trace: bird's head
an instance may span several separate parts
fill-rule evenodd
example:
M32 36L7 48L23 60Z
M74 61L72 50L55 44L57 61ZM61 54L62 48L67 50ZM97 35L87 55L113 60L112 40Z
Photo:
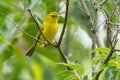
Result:
M48 14L46 18L46 21L48 21L52 23L53 23L57 22L59 18L59 14L56 12L52 12Z

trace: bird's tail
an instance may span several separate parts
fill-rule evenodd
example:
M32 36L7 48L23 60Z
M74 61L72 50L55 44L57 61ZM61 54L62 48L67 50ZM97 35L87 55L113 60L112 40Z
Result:
M26 55L27 56L31 57L33 54L36 48L36 46L31 47L27 52Z
M42 45L39 41L38 43L38 40L36 40L35 44L27 51L26 56L27 56L31 57L33 54L36 48ZM38 33L37 35L37 39L40 39L40 37L41 33Z

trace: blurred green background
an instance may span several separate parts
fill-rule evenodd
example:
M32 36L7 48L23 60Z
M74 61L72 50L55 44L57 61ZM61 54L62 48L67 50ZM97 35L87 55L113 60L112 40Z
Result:
M25 54L30 47L34 44L35 40L26 35L21 31L17 29L15 25L14 25L3 16L1 14L5 14L7 18L19 25L20 25L20 28L31 35L35 37L38 31L38 30L34 22L29 14L26 10L27 8L31 9L34 14L36 14L40 21L43 22L45 17L48 13L56 11L57 12L62 16L59 20L59 31L54 41L58 41L62 28L64 20L65 10L65 0L0 0L0 80L64 80L62 79L69 80L77 80L71 78L72 73L69 73L72 71L65 70L63 65L59 64L64 62L60 54L57 50L57 49L52 46L48 46L44 48L39 48L37 49L32 57L26 57ZM67 26L64 37L62 43L62 49L63 51L70 60L72 62L76 62L76 64L78 64L83 68L79 68L84 72L81 74L79 74L83 77L87 77L91 78L91 69L92 63L91 65L90 48L92 43L91 38L91 31L88 23L86 18L84 14L80 9L79 5L78 0L70 0L69 12ZM87 4L91 11L91 8L89 0L85 0Z

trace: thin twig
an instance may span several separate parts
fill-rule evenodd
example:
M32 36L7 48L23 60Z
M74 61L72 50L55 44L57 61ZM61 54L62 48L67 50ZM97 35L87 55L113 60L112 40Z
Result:
M97 17L97 13L99 8L99 6L97 6L97 2L92 1L91 4L94 4L92 5L94 13L93 16L93 23L94 27L93 30L94 31L96 32L93 32L93 39L94 37L97 45L97 47L101 47L101 44L98 36L97 33L98 29L97 31L97 19L96 21Z
M100 68L101 69L103 65L107 63L110 59L113 53L114 53L114 49L111 49L111 50L103 62L101 63ZM95 75L97 75L96 78L96 80L98 80L100 75L102 71L101 70Z
M37 26L40 31L41 34L42 31L42 25L38 20L36 16L36 15L33 14L30 9L27 9L27 10L34 21L35 22Z
M120 52L120 49L112 49L115 51Z
M11 23L19 30L21 31L26 35L34 39L35 40L36 40L41 43L46 44L46 43L34 37L26 32L20 28L20 25L18 25L14 22L13 22L7 17L2 13L0 14L3 16Z
M97 46L100 47L101 46L99 38L96 32L97 32L96 29L96 27L91 16L90 17L90 13L88 9L84 0L79 0L79 1L81 5L82 10L84 10L84 12L86 15L91 28L93 34L92 37L92 51L95 47L95 46L97 42ZM92 57L94 57L94 53L92 53Z
M103 62L102 61L101 67L109 61L112 56L112 53L113 55L114 51L118 51L120 50L116 50L115 47L118 41L117 36L118 38L119 30L119 26L117 25L116 24L117 28L116 31L117 29L115 36L114 34L112 41L110 35L111 32L108 32L108 39L110 43L111 47L110 45L111 49L111 50ZM115 10L119 2L118 2L113 10L112 14L110 18L112 18L112 17L115 12ZM109 31L110 29L110 25L112 24L107 24L108 26ZM119 22L118 21L118 23L119 23Z
M113 39L112 41L110 37L108 40L110 41L111 49L111 50L103 62L102 61L101 67L109 61L111 57L115 50L115 47L118 41L117 36L118 38L119 30L118 28L120 27L117 27L117 31L113 38ZM108 35L108 37L109 37L109 36ZM117 50L116 49L116 51L117 51Z
M91 26L90 25L91 29L94 29L94 26L93 21L88 10L86 5L84 1L85 0L80 0L81 7L84 12L86 15Z
M104 60L104 61L101 62L100 69L106 64L107 64L109 60L110 60L112 56L115 51L120 51L119 49L115 49L115 47L118 41L117 37L118 35L118 31L119 33L118 28L116 33L113 37L113 39L111 39L112 37L111 33L112 35L112 29L111 28L113 24L117 26L118 26L119 21L116 25L116 22L115 24L111 22L110 22L112 18L116 12L117 7L119 2L119 0L118 1L115 5L115 7L112 11L111 15L109 16L108 12L101 6L106 3L108 0L102 0L102 2L97 5L100 6L100 10L101 8L104 12L107 19L106 19L107 33L107 38L110 45L110 52L109 53ZM102 70L101 72L101 70L97 72L95 79L96 80L98 80L101 73L103 70L103 69Z
M100 68L102 68L102 66L103 66L108 63L108 62L111 58L114 52L116 51L120 51L119 49L115 49L115 47L118 41L117 37L119 33L118 28L117 31L115 35L114 34L113 39L112 41L109 33L110 33L112 32L108 32L108 39L110 44L110 49L111 49L109 53L106 58L105 58L103 62L101 62ZM95 78L100 78L99 77L101 73L99 73L99 75ZM109 29L110 31L110 26L109 25L111 24L108 24ZM117 25L116 24L116 26L117 26ZM107 28L107 30L108 30L108 29ZM96 80L97 80L98 79L96 79Z
M69 64L71 62L69 60L62 51L60 46L62 41L63 37L66 27L68 15L69 5L69 0L66 0L66 9L65 18L62 31L57 45L56 46L56 47L60 53L63 58L65 63ZM76 72L78 71L74 69L72 70L77 77L78 75L78 80L80 80L80 77L78 72ZM67 67L68 70L71 70L69 69L71 68Z
M69 2L69 0L67 0L66 3L66 7L65 18L62 31L58 42L57 47L59 47L62 41L63 37L66 27L68 14Z

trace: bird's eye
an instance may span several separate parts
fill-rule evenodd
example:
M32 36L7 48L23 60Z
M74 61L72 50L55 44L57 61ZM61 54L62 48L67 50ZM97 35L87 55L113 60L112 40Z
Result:
M51 16L54 18L54 15Z

